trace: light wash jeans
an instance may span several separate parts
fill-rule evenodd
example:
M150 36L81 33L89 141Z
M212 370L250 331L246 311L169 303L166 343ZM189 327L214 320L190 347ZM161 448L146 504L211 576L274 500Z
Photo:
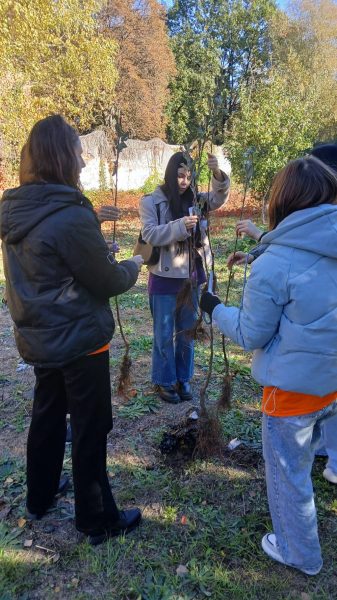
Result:
M332 470L337 475L337 415L324 423L322 429L321 444L316 453L317 455L328 456L328 460L326 466Z
M322 425L337 414L337 400L323 409L311 414L291 417L276 417L263 415L262 432L268 499L270 512L280 554L287 565L303 570L316 572L323 566L317 528L317 520L311 476L311 471L316 449L320 441Z
M153 320L152 378L152 383L164 386L172 386L178 382L189 382L193 375L194 361L194 340L185 335L185 331L191 329L195 323L197 318L198 293L196 289L193 293L193 307L185 304L180 310L176 311L177 294L168 295L154 294L149 296L150 307Z

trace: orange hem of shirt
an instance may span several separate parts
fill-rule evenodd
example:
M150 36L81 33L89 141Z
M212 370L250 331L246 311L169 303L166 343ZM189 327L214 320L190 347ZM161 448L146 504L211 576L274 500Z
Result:
M107 344L95 351L88 354L88 356L90 356L102 353L109 350L110 346L109 342L108 344Z
M276 387L268 386L263 389L262 408L262 412L267 415L276 417L297 416L316 412L335 401L337 398L337 392L333 392L322 397L314 395L310 395L301 393L282 390Z

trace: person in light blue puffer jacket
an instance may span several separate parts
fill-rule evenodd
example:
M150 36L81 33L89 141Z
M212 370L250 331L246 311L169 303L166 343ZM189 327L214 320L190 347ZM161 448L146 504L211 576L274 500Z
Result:
M263 449L265 462L268 499L274 531L265 535L262 540L263 550L273 559L310 575L318 574L322 565L311 473L315 452L320 440L322 426L337 414L337 178L335 173L313 156L290 162L276 177L271 190L269 209L270 231L263 237L267 247L264 253L254 261L245 289L241 308L224 306L218 297L206 292L201 296L200 308L211 315L214 322L224 334L247 350L253 350L252 375L264 387L263 410Z
M325 423L322 428L321 444L317 450L316 455L329 457L323 472L323 477L333 484L337 484L337 415ZM228 258L228 265L250 263L263 253L267 247L263 241L266 233L257 227L249 220L242 220L237 223L236 227L237 235L247 235L259 242L257 246L250 250L249 254L238 252L232 253ZM337 173L337 144L320 144L313 148L310 153L332 169Z
M337 354L337 261L337 205L323 204L294 212L285 218L275 229L264 236L264 243L268 245L263 255L254 261L244 294L242 309L227 306L224 312L218 306L212 317L221 328L225 322L226 334L247 350L255 350L252 365L252 375L261 385L272 385L283 389L322 396L336 390ZM253 311L257 304L260 311ZM315 349L311 348L315 339ZM311 377L304 377L308 372Z

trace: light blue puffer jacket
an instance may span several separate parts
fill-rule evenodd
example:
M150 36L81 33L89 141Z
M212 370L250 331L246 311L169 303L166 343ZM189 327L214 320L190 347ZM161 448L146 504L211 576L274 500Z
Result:
M264 236L263 243L268 245L266 251L254 262L244 291L242 308L226 307L220 303L213 311L213 320L224 334L247 350L254 350L252 365L252 375L261 385L278 387L284 390L323 396L337 390L337 205L324 205L295 212L283 220L277 228Z

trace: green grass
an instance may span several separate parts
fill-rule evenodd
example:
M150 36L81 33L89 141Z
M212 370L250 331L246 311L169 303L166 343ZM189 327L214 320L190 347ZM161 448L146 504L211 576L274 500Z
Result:
M260 538L271 528L261 455L260 388L250 377L250 357L234 344L228 343L230 366L233 377L232 409L221 417L225 441L238 437L243 441L240 452L229 454L220 459L191 461L172 467L160 456L159 444L163 434L175 420L180 408L164 405L150 389L150 371L152 328L147 295L145 270L133 290L119 298L124 329L129 340L132 362L132 388L136 394L128 400L114 399L115 426L109 441L107 466L112 488L118 502L122 507L141 506L144 521L139 529L126 537L115 538L95 548L76 538L73 524L62 521L62 505L55 513L55 531L46 534L43 521L33 526L18 527L18 521L24 513L25 495L25 464L16 451L25 444L31 401L25 399L25 391L32 387L32 372L16 373L14 360L12 370L7 370L0 381L5 396L1 409L0 446L5 449L0 459L0 511L10 507L10 512L0 525L0 600L52 599L88 600L94 597L99 600L270 600L331 600L336 597L337 582L336 571L337 500L336 489L322 478L324 459L317 459L313 473L321 541L325 564L321 574L311 579L271 561L260 549ZM224 297L227 280L226 256L232 248L235 219L213 220L217 227L213 242L219 279L219 295ZM223 371L223 359L220 336L216 333L213 376L209 387L210 402L215 402L219 394ZM198 392L205 378L209 356L209 343L196 344L194 388ZM115 386L124 349L117 327L110 354L112 379ZM119 228L117 238L123 248L120 257L130 256L138 224ZM237 268L229 300L238 305L242 289L243 268ZM65 470L69 473L71 465L70 449L67 448ZM60 557L55 563L49 557L54 555L36 546L48 548ZM23 547L24 539L33 539L33 547L27 550ZM239 247L246 250L250 244L243 239ZM66 500L72 503L72 493Z
M129 402L126 406L123 406L118 409L118 416L121 417L132 419L138 418L145 414L149 413L153 413L158 411L160 406L160 402L158 398L151 396L145 397L138 397Z

